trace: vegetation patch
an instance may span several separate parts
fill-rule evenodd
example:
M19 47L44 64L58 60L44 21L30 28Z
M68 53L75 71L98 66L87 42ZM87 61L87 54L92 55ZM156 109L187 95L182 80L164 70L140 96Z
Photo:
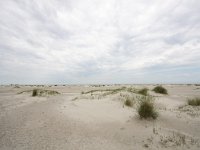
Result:
M140 102L139 104L138 113L141 119L142 118L147 119L147 118L151 118L156 119L158 117L158 113L155 111L154 104L152 98L153 97L146 96L148 97L143 97Z
M162 94L168 94L167 90L163 87L161 86L156 86L153 90L154 92Z
M128 106L129 107L133 107L134 103L134 98L126 97L125 102L124 100L124 105Z
M195 106L200 106L200 98L195 98L191 99L188 99L188 105Z
M138 91L138 93L142 95L147 96L148 94L148 89L146 88L144 88Z
M102 89L92 90L85 92L80 93L83 94L87 94L97 92L107 92L103 94L105 95L104 96L108 95L115 94L126 89L126 87L121 87L123 88L111 89Z
M19 92L18 94L28 93L32 93L31 94L33 97L38 96L45 96L56 95L61 94L59 92L51 90L37 89L32 89L34 90L30 90Z
M32 95L33 97L38 96L38 90L36 89L34 89L32 93Z
M192 117L199 117L200 115L200 107L195 107L191 105L183 105L185 106L181 106L177 109L182 112L183 112Z
M131 88L127 88L127 91L131 93L137 93L138 92L137 89L133 88L129 87Z
M21 87L17 85L16 84L14 88L19 88Z
M81 94L85 94L92 93L100 91L103 91L101 90L92 90L85 92L81 92Z

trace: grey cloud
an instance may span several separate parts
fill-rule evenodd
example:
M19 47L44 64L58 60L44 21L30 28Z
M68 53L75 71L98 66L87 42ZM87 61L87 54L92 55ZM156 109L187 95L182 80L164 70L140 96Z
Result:
M83 1L77 0L73 1L69 0L63 0L59 1L53 0L46 0L42 1L36 0L8 0L6 1L0 1L0 64L1 68L0 73L1 78L0 83L22 82L24 83L28 82L32 83L36 82L61 82L59 78L70 83L99 82L132 82L136 81L153 82L164 82L168 80L175 82L179 80L178 75L186 74L187 70L181 70L180 73L173 70L175 74L173 80L172 77L162 81L162 73L158 73L158 80L153 78L154 72L164 71L159 65L167 69L169 65L172 68L180 68L180 66L186 66L190 68L200 65L200 31L200 17L199 13L200 7L200 2L196 0L189 1L185 0L174 1L168 0L164 2L153 0L149 1L143 0L105 0ZM191 78L195 78L200 71L196 68L197 72L191 68ZM182 82L189 78L183 77ZM17 70L20 73L16 74Z

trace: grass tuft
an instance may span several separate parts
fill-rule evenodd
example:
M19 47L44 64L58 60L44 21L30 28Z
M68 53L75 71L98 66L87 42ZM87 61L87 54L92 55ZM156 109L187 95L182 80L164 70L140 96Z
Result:
M134 99L132 99L128 97L127 97L125 101L124 100L124 105L128 106L129 107L133 107L134 103Z
M102 89L92 90L82 93L83 94L87 94L97 92L107 92L103 94L105 95L103 96L109 95L116 94L120 92L121 91L123 91L127 88L125 87L120 87L122 88L112 89Z
M33 89L32 91L32 95L33 97L38 96L45 96L54 95L61 94L59 92L51 90L47 90L39 89ZM25 91L18 93L21 94L25 92L30 92L30 90L26 91Z
M195 98L191 99L188 99L188 105L195 106L200 106L200 98Z
M146 88L144 88L138 91L138 93L142 95L147 96L148 92L148 89Z
M33 98L34 97L38 95L38 90L36 89L34 89L32 93Z
M147 97L143 98L140 102L138 112L138 113L141 119L142 118L147 119L147 118L151 118L156 119L158 116L158 114L155 110L154 105L152 101L152 98L150 97Z
M167 90L163 87L161 86L156 86L153 90L154 92L162 94L168 94Z

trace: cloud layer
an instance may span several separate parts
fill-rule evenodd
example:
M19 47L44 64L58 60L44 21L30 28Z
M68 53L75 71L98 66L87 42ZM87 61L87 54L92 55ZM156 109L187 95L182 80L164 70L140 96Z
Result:
M15 83L39 84L50 83L129 83L194 83L200 81L200 0L168 0L164 1L156 0L80 0L7 0L0 3L0 84Z

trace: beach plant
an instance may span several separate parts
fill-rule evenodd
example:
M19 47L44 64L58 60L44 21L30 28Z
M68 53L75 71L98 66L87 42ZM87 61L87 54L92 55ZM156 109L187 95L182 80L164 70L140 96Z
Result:
M33 98L34 97L38 95L38 90L36 89L34 89L32 93Z
M200 106L200 98L195 98L191 99L188 99L188 105L195 106Z
M158 114L155 110L154 104L152 98L153 97L147 96L146 97L142 97L140 100L139 104L138 113L141 119L142 118L147 119L147 118L151 118L156 119L158 116Z
M133 107L134 103L134 98L126 97L125 102L124 100L124 105L128 106L129 107Z
M148 92L148 89L146 88L142 88L144 89L141 89L137 92L142 95L147 96Z
M168 94L167 89L163 88L165 87L160 86L156 86L153 90L154 92L162 94Z
M82 94L87 94L97 92L106 92L103 94L104 96L116 94L122 91L125 91L126 87L120 87L122 88L112 89L100 89L87 91Z
M33 89L32 91L32 95L33 97L38 96L45 96L54 95L61 94L59 92L51 90L37 89ZM24 91L20 93L28 92L30 91Z

